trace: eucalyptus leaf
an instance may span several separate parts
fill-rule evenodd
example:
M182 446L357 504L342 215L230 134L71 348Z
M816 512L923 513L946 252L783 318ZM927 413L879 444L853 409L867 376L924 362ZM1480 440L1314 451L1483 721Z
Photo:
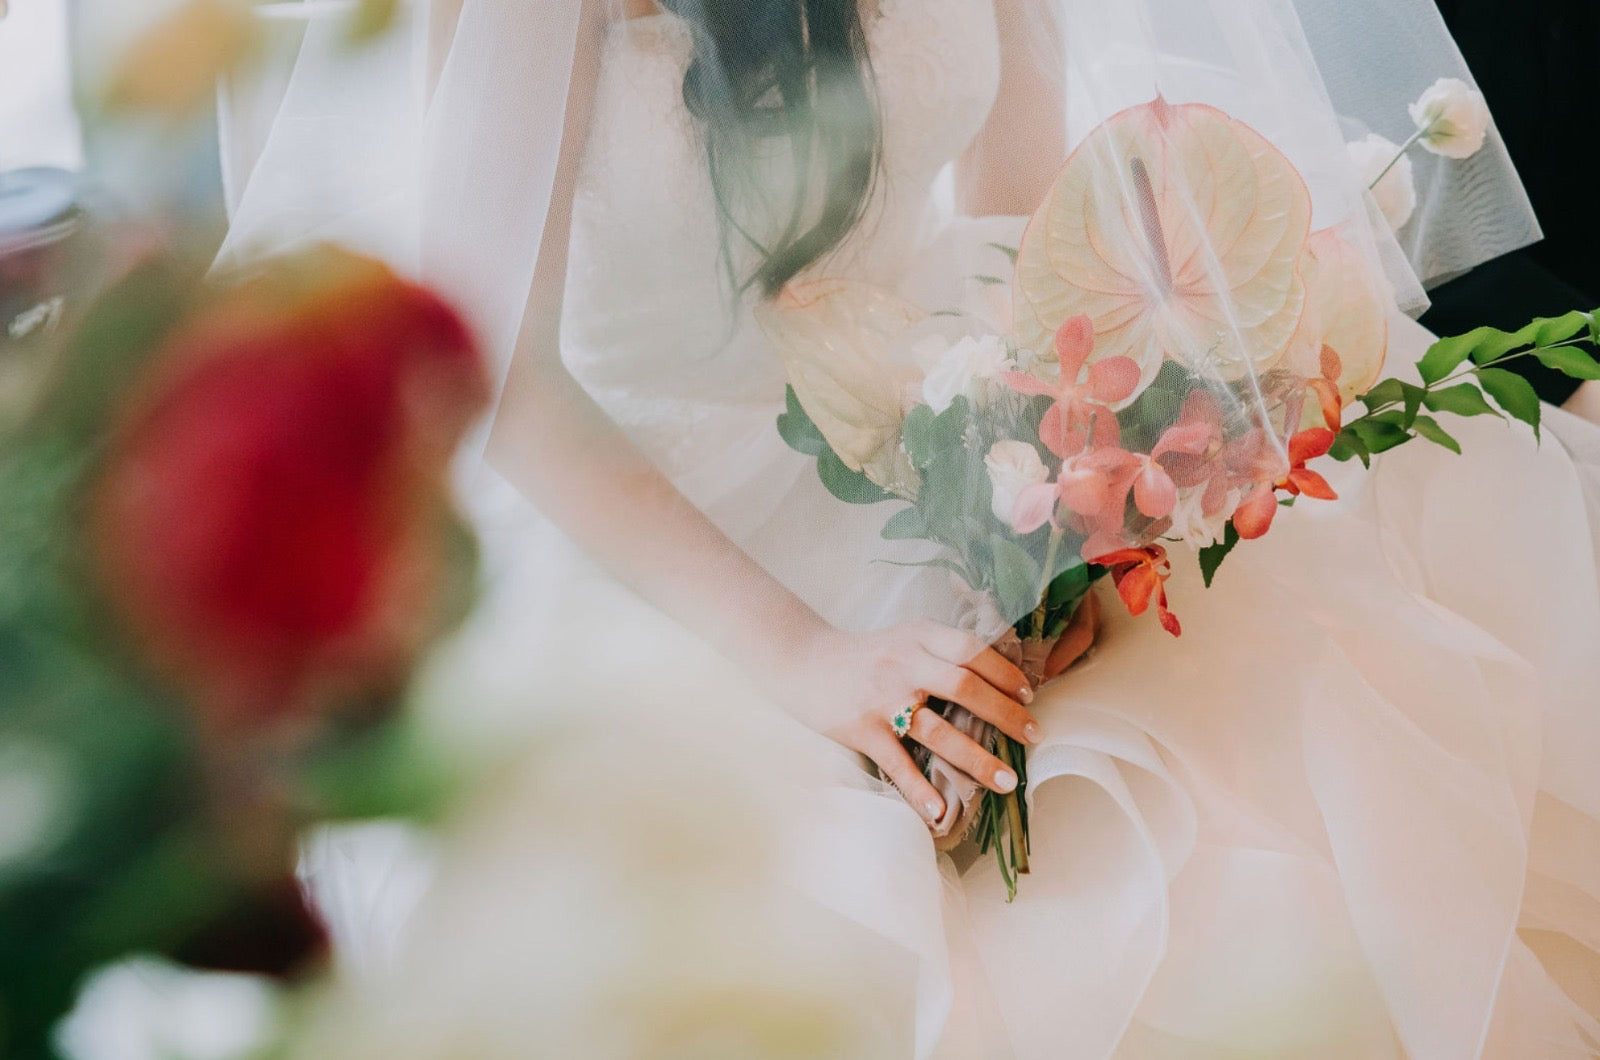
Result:
M1540 424L1541 416L1540 399L1531 384L1521 376L1507 370L1496 368L1479 369L1478 378L1483 388L1507 413L1532 427L1536 438L1540 438Z

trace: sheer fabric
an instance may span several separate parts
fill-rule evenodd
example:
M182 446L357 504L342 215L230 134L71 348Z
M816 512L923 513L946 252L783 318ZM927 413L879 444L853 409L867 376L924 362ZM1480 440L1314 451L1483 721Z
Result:
M783 806L784 883L898 952L916 1014L895 1027L892 1054L948 1057L1491 1056L1579 1055L1600 1029L1574 997L1593 967L1600 893L1589 857L1600 835L1600 793L1581 765L1600 738L1583 692L1596 686L1599 445L1582 426L1556 417L1544 450L1481 419L1461 434L1476 462L1406 450L1335 482L1344 500L1286 521L1202 594L1193 560L1177 564L1190 632L1175 645L1151 624L1115 616L1093 660L1034 704L1048 735L1029 763L1036 864L1016 904L1006 905L993 865L935 856L914 813L846 754L748 692L726 719L697 690L744 688L720 661L685 651L693 667L631 674L607 724L626 726L627 711L682 718L721 754L760 765ZM315 18L259 152L236 137L234 255L326 234L366 241L464 297L504 372L512 355L554 178L566 80L576 64L601 64L587 152L573 189L573 216L562 348L569 369L681 490L779 578L840 626L869 626L928 609L928 581L876 560L901 558L879 536L881 513L837 503L775 433L784 375L747 302L729 298L699 139L679 95L689 38L670 14L613 28L596 55L577 52L570 4L465 2L437 91L429 92L423 28L366 54L374 75L405 73L415 92L369 96L362 78L318 59ZM1361 36L1391 24L1377 3L1069 3L1040 17L1060 17L1070 143L1130 106L1208 104L1250 123L1306 178L1309 231L1344 226L1362 264L1379 264L1397 304L1419 302L1422 280L1459 270L1534 234L1513 178L1491 142L1471 184L1429 184L1443 198L1395 242L1384 234L1343 150L1351 128L1402 129L1415 85L1461 71L1425 0L1398 4L1414 31L1405 63L1388 66ZM872 284L922 306L985 310L983 282L1023 240L1023 218L954 218L937 206L940 174L981 122L1000 73L990 5L959 0L884 0L870 34L885 118L885 179L867 223L815 274ZM500 648L539 667L610 675L618 663L611 637L643 610L537 516L510 497L502 518L485 524ZM1419 357L1428 336L1396 314L1386 325L1397 364ZM1111 166L1089 189L1124 205L1142 194ZM550 710L590 722L598 695L586 691ZM338 140L352 121L388 146ZM1200 201L1180 184L1174 199L1193 216ZM459 892L434 908L475 909ZM448 944L448 918L430 936Z

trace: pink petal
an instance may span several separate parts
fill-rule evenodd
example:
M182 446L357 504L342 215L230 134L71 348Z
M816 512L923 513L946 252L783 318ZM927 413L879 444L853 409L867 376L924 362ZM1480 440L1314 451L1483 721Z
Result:
M1099 361L1089 367L1089 389L1095 400L1107 404L1115 404L1123 401L1134 395L1141 378L1141 372L1137 363L1130 358L1123 356L1114 356Z
M1203 453L1210 445L1214 432L1210 424L1198 421L1180 422L1165 431L1151 453L1154 458L1168 452L1174 452L1197 456Z
M1267 533L1277 512L1278 504L1275 493L1270 486L1263 485L1254 490L1235 511L1232 517L1236 529L1241 539L1254 540Z
M1152 519L1161 519L1170 515L1176 503L1176 488L1171 478L1154 461L1150 461L1136 478L1133 487L1135 503L1141 513Z
M1106 508L1109 500L1109 484L1104 474L1095 470L1075 466L1063 468L1057 488L1063 505L1069 510L1081 515L1090 516L1098 515Z
M1061 403L1057 402L1048 409L1040 424L1040 440L1056 456L1064 460L1081 452L1085 445L1085 438L1081 430L1075 429Z
M1094 335L1092 322L1088 316L1080 315L1068 319L1057 329L1054 340L1057 356L1060 364L1063 383L1075 382L1094 346Z
M1026 486L1019 494L1013 507L1012 518L1013 529L1020 534L1032 533L1053 518L1057 496L1056 486L1049 483Z
M1088 563L1110 555L1127 547L1119 532L1105 529L1100 529L1093 532L1086 541L1080 553Z
M1017 392L1029 395L1053 395L1057 394L1057 389L1046 382L1031 374L1011 371L1000 373L1000 380L1013 390Z

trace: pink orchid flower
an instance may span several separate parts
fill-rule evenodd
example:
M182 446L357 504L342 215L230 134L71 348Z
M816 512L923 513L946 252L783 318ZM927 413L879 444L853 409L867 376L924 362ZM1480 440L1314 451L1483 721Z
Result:
M1055 400L1040 424L1040 438L1049 450L1062 459L1083 451L1092 441L1101 445L1117 446L1120 434L1112 406L1131 398L1139 386L1141 375L1138 364L1128 356L1107 357L1083 369L1096 344L1090 317L1080 315L1066 320L1055 333L1054 344L1060 368L1058 381L1053 384L1027 373L1004 372L1002 380L1020 394L1052 396Z
M1013 513L1013 524L1018 533L1030 533L1046 523L1057 521L1059 508L1099 525L1114 519L1120 529L1126 497L1139 468L1138 457L1114 446L1104 446L1097 449L1084 448L1065 457L1056 481L1030 486L1019 493Z
M1200 458L1212 446L1215 430L1210 424L1199 420L1188 422L1181 420L1164 432L1150 454L1136 456L1138 471L1132 487L1136 507L1144 515L1155 520L1170 516L1177 502L1177 485L1168 469L1160 461L1166 454L1180 454Z
M1258 538L1268 532L1278 508L1277 490L1283 490L1291 496L1303 495L1323 500L1337 500L1337 494L1320 474L1306 468L1306 462L1328 453L1336 438L1335 432L1327 428L1315 427L1297 433L1288 442L1288 461L1278 459L1276 476L1258 484L1244 500L1233 515L1234 524L1241 538L1247 540Z

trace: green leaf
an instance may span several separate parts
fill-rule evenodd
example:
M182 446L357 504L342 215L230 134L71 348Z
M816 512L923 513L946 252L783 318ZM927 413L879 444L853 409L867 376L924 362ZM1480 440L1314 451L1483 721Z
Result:
M985 286L1003 286L1011 282L1003 278L986 274L979 274L971 277L972 280Z
M1430 411L1454 414L1465 417L1499 414L1487 401L1478 386L1469 381L1443 390L1428 392L1423 402Z
M929 535L928 527L924 516L919 508L912 506L895 513L885 524L881 532L882 537L888 540L913 540L926 539Z
M1536 350L1535 355L1541 363L1572 378L1583 380L1600 380L1600 363L1588 352L1578 347L1562 346Z
M1417 435L1454 452L1459 455L1462 451L1459 442L1449 434L1432 418L1425 416L1419 416L1414 424Z
M1516 333L1518 337L1526 339L1524 344L1542 347L1566 341L1590 331L1592 324L1592 314L1580 311L1573 311L1559 317L1538 319Z
M1533 428L1536 439L1540 437L1540 420L1541 416L1540 399L1531 384L1519 375L1504 369L1494 368L1479 369L1478 378L1483 388L1505 412L1527 424Z
M998 606L1006 619L1012 621L1034 610L1039 602L1040 570L1032 556L1013 539L995 534L991 539L991 552L994 565L994 580Z
M1347 427L1336 437L1328 455L1334 459L1343 462L1358 457L1365 467L1370 467L1371 452L1356 432Z
M1406 383L1402 383L1404 405L1402 425L1409 430L1418 415L1420 408L1428 393L1425 388Z
M847 503L858 504L871 504L893 499L893 495L882 489L863 474L847 467L831 449L826 449L817 456L817 471L824 485L833 496Z
M906 568L934 568L946 570L960 577L965 584L972 588L976 588L973 577L968 569L960 563L948 557L937 557L926 560L909 562L879 559L872 561L890 566Z
M926 470L936 457L938 448L936 423L937 415L930 406L918 404L906 415L902 430L902 440L906 451L915 466L920 470Z
M1354 433L1370 454L1377 454L1394 448L1408 441L1411 436L1404 428L1393 422L1385 422L1365 417L1349 423L1347 429Z
M1373 387L1360 398L1369 411L1377 411L1386 406L1404 401L1407 384L1393 378L1386 378Z
M786 388L786 411L777 418L777 428L781 437L792 449L809 456L817 456L830 447L825 438L801 405L792 386Z
M1199 562L1205 586L1209 588L1222 562L1239 542L1240 538L1231 520L1226 525L1223 540L1199 551Z
M1418 370L1424 382L1430 385L1444 379L1471 356L1480 341L1488 337L1484 334L1494 329L1481 328L1465 335L1441 339L1432 346L1417 364Z
M1093 582L1088 564L1073 555L1071 564L1057 574L1051 581L1046 594L1046 602L1051 609L1075 605L1088 591Z
M994 242L990 242L985 245L1002 253L1015 265L1018 257L1019 252L1017 248L1005 244Z

